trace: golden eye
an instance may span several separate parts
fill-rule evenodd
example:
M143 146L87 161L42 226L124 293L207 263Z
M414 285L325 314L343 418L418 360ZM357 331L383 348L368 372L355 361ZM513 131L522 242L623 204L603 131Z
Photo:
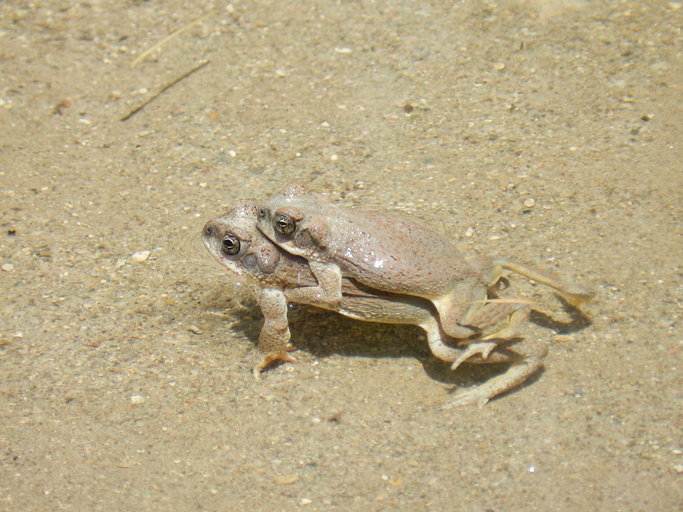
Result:
M279 214L275 216L274 225L274 229L279 233L285 236L289 236L294 232L296 228L296 224L294 220L288 216L283 214Z
M224 236L222 243L222 251L225 255L232 256L238 254L240 250L241 244L240 240L237 237L230 233L229 233Z

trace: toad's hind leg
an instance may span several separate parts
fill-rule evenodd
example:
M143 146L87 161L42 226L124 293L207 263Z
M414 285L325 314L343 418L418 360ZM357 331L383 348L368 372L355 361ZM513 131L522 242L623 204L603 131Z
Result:
M576 306L589 301L594 297L594 292L578 285L575 283L571 283L552 272L546 269L540 269L534 265L512 259L501 257L492 258L487 257L480 258L474 262L475 266L485 272L489 283L496 283L502 275L504 270L511 271L552 288L561 296L571 304Z
M454 371L464 362L474 357L478 358L481 360L487 360L490 354L497 346L496 342L489 341L487 342L474 342L467 345L458 358L451 364L451 370Z
M468 312L463 323L480 331L480 340L505 339L511 339L518 336L522 327L527 323L530 312L529 303L526 299L512 297L508 299L492 299L482 302Z
M423 322L419 324L421 328L425 330L427 337L430 350L434 356L443 361L451 363L459 358L463 352L464 349L448 345L444 341L445 335L441 329L438 322L432 317L428 317Z
M512 340L509 344L499 345L487 360L469 360L473 363L491 363L511 361L511 366L502 374L494 377L480 385L458 394L454 399L443 407L448 408L472 404L476 404L480 407L484 406L490 399L520 385L540 368L548 352L547 345L543 342L527 340L516 341Z
M463 320L466 316L473 305L486 299L486 295L487 291L485 286L481 286L474 280L464 280L459 283L447 294L432 301L438 312L442 329L448 336L458 339L467 339L480 332L480 329L474 326L467 325Z
M530 310L525 304L515 303L513 298L512 301L503 303L495 302L490 302L478 308L472 313L468 315L468 324L481 330L481 336L468 344L466 349L457 360L452 363L451 370L456 370L460 364L476 356L480 362L487 362L489 355L495 348L506 340L510 340L517 337L528 320Z

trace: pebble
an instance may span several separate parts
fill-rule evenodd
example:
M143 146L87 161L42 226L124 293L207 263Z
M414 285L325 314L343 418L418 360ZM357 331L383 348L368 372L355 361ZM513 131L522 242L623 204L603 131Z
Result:
M142 251L138 251L131 255L130 260L133 262L142 262L146 261L149 257L151 253L151 251L147 250L140 250Z
M137 405L142 404L146 401L145 400L144 396L137 394L136 395L132 395L130 398L131 404Z
M275 483L279 485L289 485L293 484L299 480L299 476L293 473L291 474L279 475L274 477Z
M530 208L534 207L535 203L535 200L532 198L527 198L523 203L526 208Z
M0 268L3 270L1 271L10 272L14 270L14 265L10 263L4 263Z
M466 237L472 237L474 233L474 228L472 227L468 227L465 232L464 235Z

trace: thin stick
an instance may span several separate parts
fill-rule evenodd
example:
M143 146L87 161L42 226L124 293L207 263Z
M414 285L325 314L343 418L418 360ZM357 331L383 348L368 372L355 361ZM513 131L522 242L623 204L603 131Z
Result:
M524 299L519 299L512 298L508 299L487 299L467 302L470 304L483 303L481 304L490 303L499 303L516 304L529 305L531 306L536 304L535 302L530 300Z
M206 60L199 64L182 75L178 77L160 89L157 93L153 95L140 105L132 110L124 116L120 118L120 121L126 121L170 88L210 63L210 61Z
M150 48L138 56L131 64L131 69L134 68L151 53L169 41L178 36L192 27L197 24L209 17L212 14L210 13L196 19L188 24L180 28L154 45Z

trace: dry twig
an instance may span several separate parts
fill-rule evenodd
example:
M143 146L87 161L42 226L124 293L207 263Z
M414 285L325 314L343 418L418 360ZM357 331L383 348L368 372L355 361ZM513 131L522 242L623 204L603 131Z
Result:
M207 65L211 61L206 60L191 69L175 79L160 89L157 93L153 95L140 105L135 108L128 113L124 116L120 118L120 121L126 121L141 110L155 99L165 92L167 90L189 76L202 68Z
M135 67L151 53L165 44L169 41L178 36L192 27L197 24L209 17L212 14L210 13L196 19L184 26L180 28L151 47L135 58L131 64L131 69L135 68Z

